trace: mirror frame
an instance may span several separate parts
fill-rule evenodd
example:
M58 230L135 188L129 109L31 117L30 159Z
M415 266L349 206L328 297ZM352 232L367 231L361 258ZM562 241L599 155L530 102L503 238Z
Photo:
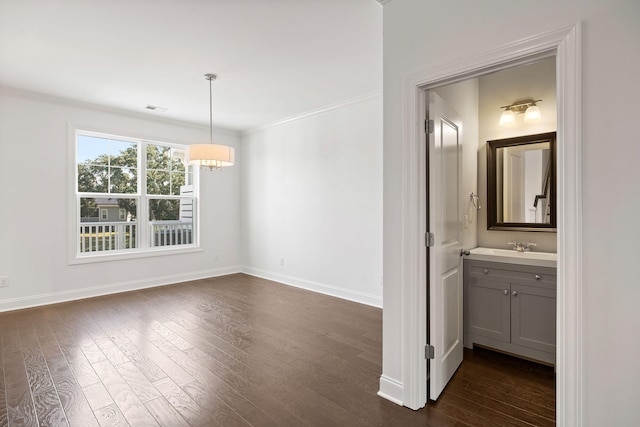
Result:
M503 139L487 141L487 230L528 231L557 232L556 199L556 132L548 132L539 134ZM506 147L532 144L544 142L549 142L551 151L550 162L550 198L551 202L550 223L498 222L497 189L497 178L498 168L496 167L497 149Z

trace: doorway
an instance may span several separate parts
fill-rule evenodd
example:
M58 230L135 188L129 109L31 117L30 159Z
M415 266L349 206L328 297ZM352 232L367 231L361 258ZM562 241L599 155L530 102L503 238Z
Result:
M558 178L558 289L557 320L558 353L556 358L557 388L557 420L578 420L580 412L578 390L582 389L580 313L582 309L579 282L581 271L581 184L580 139L581 71L580 27L576 25L530 37L462 60L412 74L403 80L403 113L405 118L402 138L399 142L401 148L403 191L399 198L402 208L402 276L399 320L403 327L403 340L397 359L401 364L400 382L386 375L381 376L380 395L413 409L422 408L427 401L425 352L426 340L426 248L424 244L425 226L425 164L424 141L425 89L467 79L482 72L510 67L541 56L555 55L557 63L558 117L558 170L564 171Z
M428 120L435 124L429 126L427 133L426 186L428 190L426 214L428 232L435 234L434 245L428 248L427 288L427 342L435 347L433 358L428 361L428 400L436 400L462 361L463 331L464 318L468 315L462 304L463 259L461 249L480 247L507 249L508 242L531 242L538 252L557 252L556 229L545 232L523 231L519 229L490 230L487 221L487 196L488 190L486 141L509 137L517 137L557 131L556 63L554 55L526 59L521 63L497 70L490 69L460 81L426 87L425 100ZM540 117L534 120L523 121L523 114L507 126L499 123L504 106L534 98L541 107ZM508 185L506 172L504 185L512 191L517 187L524 189L525 173L521 176L522 185ZM468 357L474 344L464 335L465 353ZM531 208L534 203L534 196L529 203L523 203L527 192L518 195L523 207ZM446 143L447 138L457 137L457 141ZM555 324L555 311L549 323ZM450 147L445 155L442 147ZM503 299L501 294L495 301Z

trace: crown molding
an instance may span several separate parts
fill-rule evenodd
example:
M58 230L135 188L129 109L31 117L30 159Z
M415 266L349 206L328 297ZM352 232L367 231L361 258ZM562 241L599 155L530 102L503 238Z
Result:
M241 135L244 136L273 127L285 124L291 122L304 119L313 116L360 102L382 96L382 90L377 91L335 103L313 110L263 125L241 132Z
M115 107L84 101L20 89L4 86L0 86L0 94L4 94L28 99L71 107L81 108L96 111L126 116L150 121L159 123L190 127L209 130L209 126L199 123L151 115L147 113ZM238 136L242 133L236 130L225 128L214 127L213 128L216 133L228 134L234 136Z
M383 5L391 1L392 0L375 0L381 5Z

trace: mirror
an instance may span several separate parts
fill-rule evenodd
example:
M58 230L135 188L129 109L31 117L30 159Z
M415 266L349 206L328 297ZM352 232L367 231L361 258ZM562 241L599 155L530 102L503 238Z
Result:
M487 227L491 230L548 231L556 232L555 173L555 152L556 132L545 133L498 140L487 141Z

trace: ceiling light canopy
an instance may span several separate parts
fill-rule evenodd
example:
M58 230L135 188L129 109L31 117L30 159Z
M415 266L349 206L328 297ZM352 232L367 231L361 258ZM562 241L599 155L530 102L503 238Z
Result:
M188 154L189 162L194 165L207 167L211 170L234 165L235 161L235 149L229 146L213 144L212 106L212 81L216 79L216 75L208 73L204 76L209 82L210 106L210 143L206 144L193 144L189 146Z
M535 104L543 100L527 100L523 101L519 101L510 105L499 107L504 110L501 115L499 123L502 126L506 126L514 124L516 120L516 114L524 113L524 121L529 122L539 120L541 117L541 109Z

